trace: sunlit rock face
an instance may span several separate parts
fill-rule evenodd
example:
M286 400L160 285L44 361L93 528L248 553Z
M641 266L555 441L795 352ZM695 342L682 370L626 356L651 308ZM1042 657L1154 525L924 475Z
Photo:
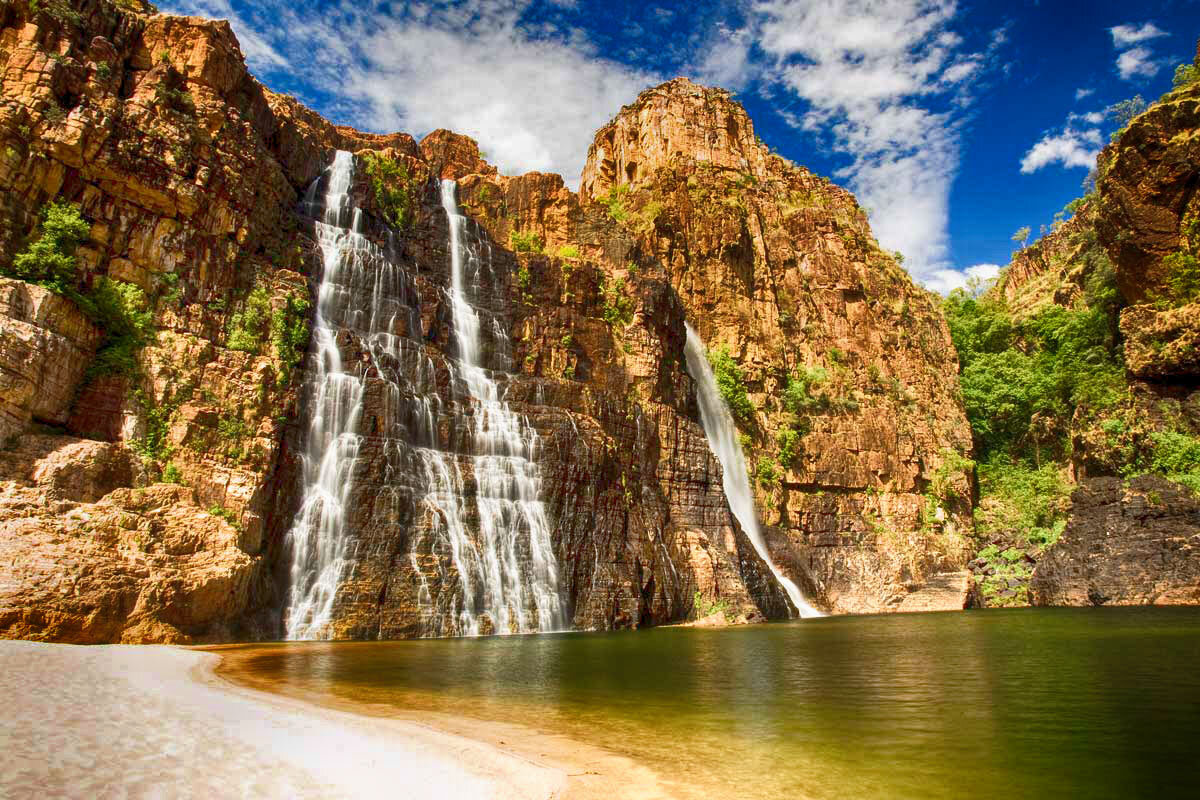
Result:
M1123 357L1126 379L1120 395L1108 406L1079 409L1072 418L1053 421L1071 442L1067 468L1078 487L1071 498L1066 532L1034 565L1030 589L1031 603L1045 605L1195 603L1199 557L1195 548L1195 498L1188 488L1159 477L1128 478L1151 469L1159 436L1200 436L1200 395L1195 386L1200 370L1200 305L1187 295L1189 260L1200 254L1200 198L1193 189L1200 174L1197 132L1200 128L1200 87L1194 85L1170 91L1133 120L1102 152L1098 160L1096 189L1070 218L1015 255L992 291L1003 299L1017 321L1057 306L1079 311L1094 310L1100 301L1110 307L1113 349Z
M728 619L784 618L795 611L730 512L684 356L686 322L737 365L752 409L740 429L769 553L817 607L835 612L893 609L934 575L960 566L969 477L942 469L950 453L969 451L969 434L956 395L954 353L934 303L876 243L852 195L766 151L743 110L724 93L677 80L647 92L598 133L577 195L556 175L501 176L467 137L440 130L419 143L406 135L374 136L335 126L250 78L226 23L128 11L104 0L87 0L73 18L8 4L0 13L6 147L0 160L0 264L7 265L36 233L38 209L51 200L77 203L92 230L79 252L81 287L108 276L145 292L154 335L136 354L136 368L112 375L88 370L100 334L62 315L31 315L29 303L7 303L0 338L4 362L28 361L22 386L1 396L13 451L26 454L2 475L0 628L6 635L80 641L194 641L280 637L288 634L299 518L304 509L321 346L293 368L277 340L275 319L303 313L316 331L323 290L346 293L324 347L359 384L355 416L343 422L355 451L346 461L340 564L321 625L294 634L343 638L499 633L559 626L601 630L680 621L720 606ZM510 500L509 489L480 491L482 414L500 402L532 467L554 566L554 604L538 606L531 589L498 602L463 582L470 563L451 543L485 549L480 497ZM355 164L347 193L360 218L344 222L372 252L359 280L333 281L312 194L324 192L338 150ZM456 318L451 231L442 180L451 180L473 262L467 299L481 321L476 365L487 375L471 389ZM365 166L374 153L400 166L410 209L398 223ZM788 378L815 369L811 402L793 414L782 401ZM82 491L63 493L63 463L99 476ZM536 553L522 543L500 575L528 576ZM450 494L463 536L448 536ZM439 459L453 477L430 476Z

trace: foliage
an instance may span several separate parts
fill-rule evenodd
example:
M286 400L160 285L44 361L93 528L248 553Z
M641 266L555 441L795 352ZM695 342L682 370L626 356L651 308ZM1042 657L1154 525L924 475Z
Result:
M801 445L800 440L802 434L793 425L780 432L777 437L778 451L777 459L782 468L786 469L799 457Z
M1013 242L1020 244L1021 248L1027 247L1029 238L1031 234L1031 230L1029 226L1024 226L1016 231L1011 237Z
M618 223L624 223L629 219L630 213L625 204L629 191L629 185L613 185L605 196L598 199L599 203L605 206L610 217Z
M696 619L702 619L719 612L723 614L728 612L728 604L726 600L722 599L715 602L706 602L698 589L694 595L694 607L696 611Z
M634 301L627 293L624 279L618 278L604 285L602 289L604 298L603 317L605 321L611 325L626 327L633 321Z
M395 228L403 229L409 227L415 219L417 185L404 164L397 160L375 152L368 152L360 156L377 206L388 223Z
M105 375L132 375L137 371L136 352L149 342L153 334L153 316L144 293L137 286L105 277L100 280L92 291L85 295L74 295L80 309L104 331L104 338L88 370L90 378Z
M539 235L533 232L524 232L512 231L510 234L510 241L512 249L517 252L543 253L543 241Z
M176 88L164 81L155 86L155 97L157 104L178 111L190 113L195 111L194 97L187 90Z
M1118 124L1118 129L1113 135L1114 142L1132 120L1147 109L1147 103L1139 94L1135 96L1112 105L1106 109L1106 113Z
M1151 470L1184 485L1196 492L1200 492L1200 439L1177 432L1160 432L1150 434L1153 447L1151 458Z
M580 253L578 248L572 245L565 245L558 250L557 255L560 258L580 258Z
M714 372L719 391L732 416L738 423L748 426L753 424L755 409L748 396L744 375L740 367L731 355L727 347L723 345L715 349L709 350L707 355Z
M240 521L232 511L220 505L213 505L206 510L210 515L221 518L237 530L241 530L241 525Z
M1068 486L1058 465L1049 463L1037 468L1001 455L979 465L980 492L991 501L977 516L980 536L993 538L1007 532L1023 537L1031 546L1044 547L1055 542L1065 526Z
M139 389L135 391L135 396L144 411L145 432L142 438L130 442L130 446L144 461L160 461L169 456L171 449L168 439L169 421L175 409L167 405L154 405L146 394Z
M271 315L270 335L275 354L280 363L279 373L281 382L285 384L289 382L296 368L303 358L309 341L310 329L308 314L311 304L307 295L297 292L287 296L282 307L273 311Z
M1184 88L1200 81L1200 66L1193 64L1181 64L1176 69L1173 78L1173 87L1176 89Z
M162 474L162 482L183 485L183 481L182 474L178 467L172 463L165 464Z
M820 393L815 390L828 379L828 372L822 367L802 368L790 374L784 391L783 402L788 412L799 417L805 414L822 410L829 406L829 397L824 393Z
M264 335L264 327L271 315L270 295L266 287L255 287L248 295L242 310L232 315L228 325L227 346L231 349L257 354Z
M72 8L68 0L29 0L29 9L31 14L46 13L62 23L69 23L80 24L82 20L82 15Z
M951 293L943 305L961 365L960 385L979 454L985 459L994 454L1030 454L1039 462L1043 445L1049 445L1054 453L1066 449L1065 432L1052 430L1054 420L1069 420L1079 406L1094 411L1115 405L1124 390L1124 371L1115 342L1116 295L1106 258L1098 264L1086 291L1087 307L1078 311L1051 305L1027 321L1014 322L1001 302L991 298L978 299L961 290Z
M13 277L43 286L60 295L65 294L74 289L76 282L77 260L75 254L77 247L88 238L90 227L82 216L78 205L67 203L51 202L42 209L41 235L14 258L10 272Z
M1167 289L1153 298L1160 307L1168 308L1181 306L1200 300L1200 261L1194 256L1183 251L1178 251L1163 258L1162 264L1167 273Z

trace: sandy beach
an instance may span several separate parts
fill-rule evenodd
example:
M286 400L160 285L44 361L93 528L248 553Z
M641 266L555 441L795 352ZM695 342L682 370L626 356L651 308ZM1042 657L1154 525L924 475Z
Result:
M220 656L212 653L163 646L74 646L0 640L0 796L7 798L84 797L394 798L561 798L569 781L565 770L487 744L410 721L361 716L236 687L212 674Z

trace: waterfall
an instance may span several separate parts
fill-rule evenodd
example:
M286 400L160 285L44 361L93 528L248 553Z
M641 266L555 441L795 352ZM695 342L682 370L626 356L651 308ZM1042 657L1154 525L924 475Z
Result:
M732 512L760 557L764 561L799 613L804 618L822 616L820 612L807 603L796 584L784 575L775 564L768 550L755 511L754 500L742 451L732 417L721 396L703 342L691 327L687 324L685 355L689 373L696 382L702 424L711 449L722 466L724 491Z
M473 470L478 521L478 543L467 533L460 513L444 515L446 534L450 538L462 587L464 605L460 615L462 633L481 633L481 618L486 615L495 633L559 630L566 626L556 559L551 545L549 521L541 497L541 469L535 461L539 443L536 431L504 401L486 366L481 339L481 313L470 301L478 293L480 273L490 268L490 249L485 241L471 230L469 220L458 212L455 181L445 179L441 185L441 201L448 218L451 261L451 302L459 375L474 406ZM488 330L496 352L508 367L509 337L493 316ZM433 470L433 495L454 494L456 479L446 471Z
M398 596L387 627L432 636L563 630L567 621L536 458L540 442L534 429L506 403L496 377L511 372L510 342L499 315L475 304L488 297L482 278L494 279L488 242L456 208L454 182L443 183L441 197L449 224L450 285L436 294L451 310L453 348L431 343L423 329L419 285L400 260L404 250L392 230L381 247L365 234L363 213L350 200L356 162L350 153L338 151L330 167L306 194L302 209L312 220L323 260L305 388L308 418L302 454L300 508L284 541L292 562L284 619L287 639L321 639L335 635L335 621L361 633L364 618L377 613L381 632L384 624L379 578L383 564L383 592Z
M328 181L321 220L315 223L315 231L322 255L323 271L313 325L312 345L315 374L312 383L311 417L302 458L304 487L300 510L286 538L292 557L289 593L285 623L287 639L324 638L330 623L335 595L347 561L346 510L352 487L352 471L362 438L356 432L362 405L364 378L362 371L345 372L336 338L336 312L348 278L345 272L363 269L368 243L358 230L361 223L359 211L351 206L349 197L354 165L351 153L339 151L327 173ZM305 204L310 213L317 208L314 183Z

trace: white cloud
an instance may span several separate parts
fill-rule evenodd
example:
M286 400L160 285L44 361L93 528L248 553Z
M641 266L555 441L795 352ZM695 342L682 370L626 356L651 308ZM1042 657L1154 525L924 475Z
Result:
M1116 63L1118 73L1122 79L1131 80L1138 78L1151 78L1162 68L1162 63L1153 59L1153 51L1147 47L1136 47L1119 54Z
M933 110L936 105L959 107L968 103L973 83L986 66L987 54L962 52L962 38L948 28L958 12L954 0L829 0L819 3L790 0L761 0L752 6L752 19L759 32L758 45L773 62L774 76L788 91L807 103L807 111L794 117L802 129L829 134L831 147L850 156L851 164L838 173L871 210L874 230L885 247L903 252L912 271L921 279L945 270L948 257L948 196L959 162L959 119L951 109ZM1002 31L994 37L993 47L1005 42Z
M1057 133L1048 133L1040 140L1032 146L1022 159L1020 171L1024 174L1029 174L1055 163L1060 163L1064 168L1082 167L1090 169L1094 166L1102 144L1102 138L1098 130L1090 129L1079 131L1069 127Z
M923 285L930 290L942 294L946 294L955 289L973 287L985 287L999 275L1002 267L996 264L978 264L962 270L957 270L944 268L933 271L922 280Z
M1123 80L1133 80L1141 78L1150 78L1157 74L1165 63L1155 59L1153 49L1142 43L1170 35L1150 22L1146 22L1140 26L1133 24L1124 24L1110 28L1114 48L1119 52L1116 62L1118 74Z
M1116 26L1109 29L1112 36L1114 48L1123 49L1142 42L1169 35L1150 22L1145 22L1141 27L1131 24L1125 24Z
M1081 88L1076 90L1075 95L1075 101L1078 102L1091 96L1097 91L1093 88Z
M569 184L576 187L591 136L642 89L662 79L601 57L569 29L556 38L540 27L535 34L518 24L528 0L488 0L457 6L434 3L411 3L392 15L378 1L327 3L318 10L276 0L259 3L249 17L232 18L227 0L177 0L165 10L229 17L249 57L252 47L259 56L249 63L268 74L273 72L306 82L333 96L332 108L346 121L371 131L403 130L419 137L441 126L476 138L492 163L508 174L535 170L562 174Z
M752 39L752 32L747 29L733 31L722 25L718 25L715 30L715 34L704 58L692 71L698 81L736 91L741 90L750 80L753 67L749 58L749 50Z

